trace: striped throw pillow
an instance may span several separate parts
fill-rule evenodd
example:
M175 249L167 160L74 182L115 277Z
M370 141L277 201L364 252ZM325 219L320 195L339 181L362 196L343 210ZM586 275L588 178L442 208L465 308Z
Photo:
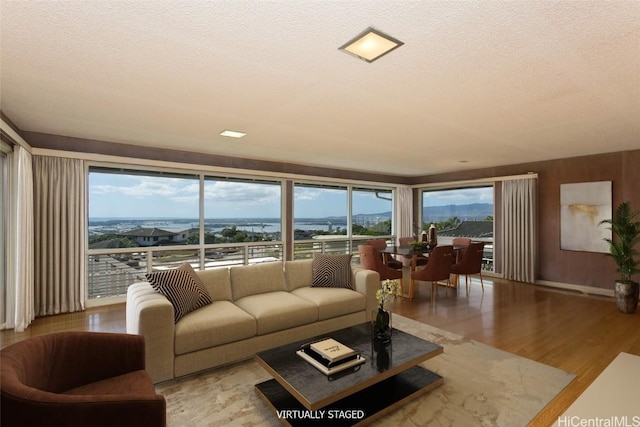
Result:
M329 287L353 289L351 281L352 272L351 269L351 254L337 255L314 253L312 265L313 272L312 287Z
M174 322L176 322L185 315L212 302L211 296L204 285L191 266L185 263L174 269L162 271L158 271L146 274L146 278L154 289L165 296L170 301L174 308Z

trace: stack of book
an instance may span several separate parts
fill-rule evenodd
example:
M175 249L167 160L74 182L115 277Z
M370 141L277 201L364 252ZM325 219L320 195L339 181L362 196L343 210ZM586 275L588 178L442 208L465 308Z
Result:
M365 362L365 360L358 352L331 338L327 338L322 340L309 343L302 346L296 353L302 358L326 375L332 375L357 366Z

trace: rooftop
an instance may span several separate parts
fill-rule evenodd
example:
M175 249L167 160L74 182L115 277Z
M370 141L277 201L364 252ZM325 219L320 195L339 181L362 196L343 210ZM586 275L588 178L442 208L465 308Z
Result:
M437 233L439 236L456 237L486 238L493 238L493 221L487 221L483 220L481 221L462 221L456 228L440 231Z

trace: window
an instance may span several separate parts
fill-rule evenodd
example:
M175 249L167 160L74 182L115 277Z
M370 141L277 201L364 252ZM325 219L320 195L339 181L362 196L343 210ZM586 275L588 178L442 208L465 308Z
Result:
M332 186L328 185L295 183L294 191L294 259L311 257L314 252L335 253L357 253L357 246L371 236L391 236L393 220L393 191L389 189Z
M484 262L484 270L493 271L494 223L494 187L490 186L427 190L422 191L422 229L426 231L432 223L436 226L438 244L451 244L454 237L465 237L470 238L474 241L485 241Z
M141 172L130 170L99 168L92 167L89 171L89 249L135 247L154 245L181 244L187 243L179 236L187 230L191 233L199 233L199 177L194 175L186 175L157 172Z
M223 249L218 246L205 248L205 266L210 267L230 265L242 262L252 263L277 261L282 259L282 217L281 213L282 199L282 184L278 181L255 180L219 177L205 177L204 186L204 195L205 229L204 244L228 245ZM260 242L260 245L233 245L247 242Z
M130 284L145 279L145 274L153 270L172 268L186 261L197 269L227 267L233 265L280 261L284 258L283 241L290 241L283 237L283 180L208 175L204 172L188 173L137 170L95 165L89 167L88 186L88 300L124 295ZM336 253L357 253L357 245L370 236L392 236L393 189L387 188L370 188L322 184L294 183L291 220L294 230L293 259L312 257L313 252Z
M352 207L351 211L352 231L353 236L361 235L366 236L376 235L381 236L388 236L392 235L393 194L391 190L384 190L361 188L354 188L352 191Z
M294 240L305 240L315 238L319 236L346 236L348 230L347 187L301 184L296 183L294 187Z
M209 177L202 174L185 174L169 172L141 171L92 166L89 170L88 291L89 300L126 294L127 287L134 282L146 279L144 274L154 269L173 268L186 261L196 268L214 268L232 265L282 260L281 228L282 182L222 177Z
M130 249L181 245L187 245L186 239L181 238L187 231L199 233L199 177L195 175L176 174L163 172L141 171L96 167L89 167L88 245L89 253L87 268L88 276L88 296L89 300L126 294L127 287L137 281L144 280L144 274L149 271L150 254ZM199 263L199 250L190 249L179 253L164 251L157 254L158 263L175 264L183 262Z
M280 182L235 179L218 177L206 177L204 185L205 230L205 243L230 243L264 241L282 241L281 197L282 187Z

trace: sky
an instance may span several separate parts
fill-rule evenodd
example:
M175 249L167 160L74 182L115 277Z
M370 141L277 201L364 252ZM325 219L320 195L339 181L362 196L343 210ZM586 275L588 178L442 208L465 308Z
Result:
M423 194L423 206L427 207L453 205L479 203L489 203L493 204L493 186L489 187L480 187L451 190L441 190L425 191Z
M199 179L90 172L89 178L89 218L199 218ZM204 189L205 209L204 218L279 218L281 214L281 186L244 182L206 180ZM296 186L294 192L294 217L299 218L318 218L347 215L347 191L304 186ZM492 203L492 188L480 190L470 189L443 192L430 192L424 206L475 203ZM353 191L353 214L372 214L391 211L393 206L390 201L375 197L375 193L367 191Z

